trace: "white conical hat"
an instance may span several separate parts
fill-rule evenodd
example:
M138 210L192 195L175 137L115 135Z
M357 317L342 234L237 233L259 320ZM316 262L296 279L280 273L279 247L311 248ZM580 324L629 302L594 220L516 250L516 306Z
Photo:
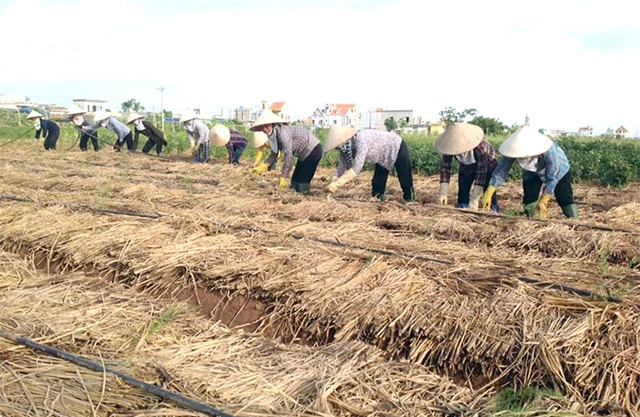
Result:
M191 120L198 118L196 117L198 116L194 113L196 112L185 112L181 117L179 121L181 123Z
M68 114L71 115L85 114L86 112L86 111L76 106L74 106L69 109Z
M34 110L33 110L28 114L27 119L43 118L44 116L38 112Z
M499 153L506 157L513 158L525 158L540 155L549 150L553 145L553 141L548 137L542 134L528 124L528 118L524 125L522 126L500 145L499 149Z
M143 115L138 114L134 112L131 112L128 118L126 123L129 124L133 122L138 119L144 119L145 116Z
M214 146L226 146L230 139L230 131L228 127L222 124L216 124L210 129L208 134L210 142Z
M109 118L111 115L110 113L104 110L98 110L95 114L93 118L93 119L95 123L100 122L104 120Z
M258 148L262 146L268 142L268 138L266 134L264 132L258 131L253 133L253 137L251 141L251 146L255 148Z
M274 113L266 109L258 118L250 129L255 132L256 131L260 131L262 126L270 124L289 124L280 117Z
M484 135L483 130L478 126L466 123L455 123L447 128L437 139L435 143L436 150L444 155L458 155L472 150L482 142Z
M332 125L329 130L327 138L325 142L324 153L326 153L336 148L358 133L358 129L350 127L342 126Z

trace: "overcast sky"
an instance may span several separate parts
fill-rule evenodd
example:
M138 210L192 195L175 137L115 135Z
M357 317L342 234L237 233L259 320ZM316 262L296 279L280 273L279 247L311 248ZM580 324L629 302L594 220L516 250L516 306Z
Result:
M0 35L3 43L0 70L0 93L13 93L40 102L70 106L73 98L105 99L114 111L126 100L136 98L149 110L161 108L159 86L164 86L164 108L180 112L187 108L213 109L257 105L261 100L289 102L294 117L304 117L325 103L356 103L362 112L374 107L410 109L434 122L443 107L476 108L482 116L498 118L507 124L522 123L528 113L534 126L575 131L578 127L592 125L597 133L624 124L634 135L640 128L637 100L640 96L640 27L635 2L628 0L449 0L445 1L375 0L271 1L55 0L0 0Z

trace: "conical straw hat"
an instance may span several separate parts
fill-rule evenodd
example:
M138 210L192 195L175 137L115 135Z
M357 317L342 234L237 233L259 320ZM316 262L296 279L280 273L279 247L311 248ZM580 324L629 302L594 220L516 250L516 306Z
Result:
M522 126L500 145L499 149L499 153L506 157L513 158L525 158L540 155L549 150L553 145L553 141L526 123Z
M138 114L134 112L131 112L128 118L126 123L129 124L133 122L138 119L144 119L145 116L143 115Z
M44 116L38 112L34 110L33 110L28 114L27 119L43 118Z
M478 126L466 123L455 123L447 128L437 139L435 143L436 150L444 155L458 155L472 150L482 142L484 135L483 130Z
M103 110L98 110L95 114L93 119L95 123L100 122L106 119L107 119L112 115L108 112Z
M213 146L226 146L230 139L230 131L227 126L221 124L217 124L212 127L209 131L209 138Z
M181 123L191 120L198 118L196 117L198 116L194 113L196 112L185 112L181 117L179 121Z
M289 124L285 121L283 119L274 113L266 109L258 118L250 129L250 130L255 132L257 131L261 131L262 126L270 124Z
M76 106L72 106L68 112L68 115L73 116L71 115L85 114L86 112L86 111Z
M350 127L342 126L332 125L329 130L327 138L325 142L324 153L326 153L336 148L358 133L358 129Z
M264 132L258 131L253 133L253 137L251 141L251 146L255 148L258 148L262 146L268 142L268 138L266 134Z

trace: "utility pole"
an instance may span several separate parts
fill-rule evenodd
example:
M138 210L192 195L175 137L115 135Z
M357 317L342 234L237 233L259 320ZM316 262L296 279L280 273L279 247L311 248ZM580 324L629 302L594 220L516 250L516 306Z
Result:
M161 126L163 133L165 129L165 127L164 106L163 105L163 92L165 89L166 88L162 86L157 88L160 92L161 94Z

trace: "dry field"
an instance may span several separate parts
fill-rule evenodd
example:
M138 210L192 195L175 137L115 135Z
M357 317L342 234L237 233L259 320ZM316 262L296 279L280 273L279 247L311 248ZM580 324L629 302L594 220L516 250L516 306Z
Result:
M521 200L521 184L510 183L498 191L504 216L461 210L433 205L438 178L416 177L417 205L403 205L397 179L390 177L388 202L369 202L370 172L363 173L354 184L328 200L321 187L333 172L320 168L308 198L276 187L278 175L254 176L246 165L237 168L219 163L196 165L182 160L113 153L49 152L14 147L0 152L0 329L76 354L187 396L237 416L357 416L488 415L496 412L495 394L506 388L545 388L559 394L529 403L530 415L640 415L640 183L617 190L579 184L574 188L582 219L566 221L552 200L549 221L531 221L516 215ZM0 415L202 416L128 385L115 377L87 370L0 339Z

